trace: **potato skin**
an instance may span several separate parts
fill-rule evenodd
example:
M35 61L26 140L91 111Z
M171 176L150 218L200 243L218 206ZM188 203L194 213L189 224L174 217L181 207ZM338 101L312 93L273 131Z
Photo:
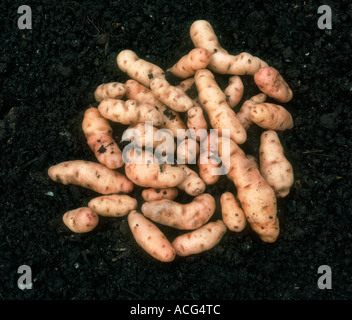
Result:
M245 101L241 107L241 108L237 114L237 116L245 130L249 130L248 129L253 123L253 122L250 116L250 112L251 108L255 106L256 104L265 102L267 96L263 93L260 94L256 95Z
M152 104L145 102L138 102L134 100L130 99L126 101L115 99L103 99L100 103L98 107L99 111L103 117L112 121L127 125L140 123L148 121L153 122L153 126L158 126L162 123L162 118L159 112L155 108Z
M122 152L113 138L113 132L108 120L101 116L100 112L96 108L92 107L86 110L84 116L82 124L82 129L84 133L87 140L88 145L94 153L98 161L102 164L111 169L116 169L122 167L124 164L122 157Z
M153 105L157 109L161 116L161 123L158 127L170 130L176 138L178 129L187 130L187 128L181 117L179 113L173 110L164 104L160 101L152 94L151 90L134 80L131 79L126 81L126 93L125 95L127 99L131 99L136 101L140 103L145 102Z
M179 193L177 188L173 187L171 188L152 188L146 189L142 191L142 198L146 201L153 201L165 199L172 200L176 199Z
M164 71L158 66L145 60L139 58L133 51L129 50L122 50L117 56L117 62L118 66L122 71L127 73L131 78L139 82L144 86L148 87L153 79L158 78L164 78L165 76Z
M188 194L192 196L197 196L205 192L206 186L203 180L199 177L197 173L191 169L186 165L179 165L179 167L183 168L186 172L187 176L183 182L177 186L179 189L183 190Z
M128 215L128 223L131 231L137 243L149 254L156 259L163 262L169 262L173 261L176 255L175 249L174 249L169 241L158 227L152 222L146 218L140 213L133 209Z
M250 116L251 120L259 126L265 129L271 130L282 131L293 128L293 120L291 114L283 107L279 105L271 103L259 103L252 107L250 111Z
M279 234L279 220L277 216L277 202L274 190L271 188L262 176L253 161L247 158L241 148L232 141L230 141L230 167L227 175L229 179L233 181L237 189L237 194L242 208L251 227L258 235L262 241L271 243L276 241ZM222 138L220 136L218 144L220 156L222 156Z
M267 66L260 69L254 74L254 80L259 89L270 97L281 103L285 103L289 102L292 98L293 94L291 89L287 83L283 78L279 72L279 71L272 67Z
M92 231L97 225L99 221L98 215L90 208L86 207L81 207L67 212L63 215L62 219L65 225L72 231L76 233L84 233Z
M196 48L191 50L188 54L184 56L175 64L170 68L166 71L169 71L175 76L182 79L185 79L194 75L197 70L206 68L210 61L211 57L211 53L207 50L203 48Z
M241 101L243 94L244 90L244 86L242 81L240 77L238 76L231 76L229 79L229 83L227 87L226 87L224 91L228 105L232 108L236 107L239 102Z
M153 94L158 99L170 108L177 112L184 112L188 111L191 107L197 106L193 100L184 92L184 90L178 87L171 85L166 79L156 78L150 83L150 87Z
M185 230L191 230L196 229L208 222L215 210L216 205L215 200L210 194L202 194L192 199L194 200L187 204L182 204L169 200L163 200L147 202L142 205L141 210L144 215L155 222L178 229Z
M194 76L199 95L199 100L203 108L207 114L211 125L213 129L218 129L220 134L221 134L224 129L230 130L230 138L239 144L243 144L247 138L247 134L241 123L234 112L229 106L226 101L226 96L217 84L213 75L212 72L206 69L201 69L196 72L195 76Z
M176 249L176 254L180 256L187 256L200 253L211 249L217 245L221 240L225 234L227 230L225 223L221 219L214 222L210 222L195 230L182 235L175 238L171 245Z
M189 109L187 113L187 126L190 130L191 136L191 137L197 141L201 141L205 138L207 133L208 125L204 116L203 111L201 107L194 107L190 109ZM191 130L195 131L193 135Z
M159 164L152 153L146 150L137 150L135 149L130 152L128 160L126 158L125 170L126 176L135 184L147 188L165 188L174 187L181 183L185 179L186 175L185 171L181 168L165 163ZM146 159L150 159L149 163L146 163Z
M282 198L288 195L290 191L291 186L293 185L294 179L293 169L290 163L284 155L284 150L282 146L277 133L273 130L269 130L263 132L261 136L261 141L259 151L260 171L262 175L267 182L274 190L277 197Z
M221 195L220 199L222 216L224 222L229 230L236 232L241 232L245 228L247 221L244 213L242 209L236 199L234 195L230 192L226 192Z
M108 82L110 83L105 83L98 86L96 89L94 93L95 100L98 102L106 98L121 99L125 94L126 89L124 84L123 83L115 82Z
M212 55L209 63L207 67L208 68L213 71L220 74L247 75L253 75L262 67L267 66L267 63L257 57L253 56L247 52L243 52L237 55L231 55L224 49L220 45L217 37L210 23L205 20L195 20L191 26L190 31L190 36L193 43L196 48L203 48L209 51Z
M133 189L133 184L127 177L115 170L110 169L99 163L81 160L73 160L71 161L67 161L51 166L48 170L49 177L54 181L61 183L65 185L70 184L76 185L90 189L101 194L109 194L122 192L125 193L130 193Z
M127 195L118 195L115 194L111 195L106 195L94 198L89 201L88 206L90 208L97 214L101 216L112 217L121 217L126 215L132 210L137 209L137 200Z

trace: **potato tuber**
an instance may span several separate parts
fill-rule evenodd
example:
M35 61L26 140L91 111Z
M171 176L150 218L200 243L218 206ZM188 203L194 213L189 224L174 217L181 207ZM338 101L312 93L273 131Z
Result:
M224 222L229 230L236 232L241 232L245 227L247 222L246 217L243 211L235 197L231 192L226 192L221 195L220 199L222 216Z
M124 163L122 157L122 153L120 149L114 140L112 134L112 129L108 121L103 117L101 115L98 109L91 107L86 110L84 116L82 124L82 128L86 138L89 146L94 153L98 161L102 164L111 169L116 169L122 167Z
M191 169L186 165L179 165L179 167L183 168L186 172L187 175L184 181L180 183L177 187L182 190L186 192L188 194L192 196L197 196L205 192L206 186L204 182L199 176L196 172Z
M207 223L213 214L216 206L215 199L209 194L204 193L194 198L190 203L184 204L169 200L163 200L146 202L142 205L141 210L146 217L154 221L154 222L169 226L177 229L186 230L191 230L196 229Z
M218 220L214 222L210 222L195 230L176 237L172 243L172 245L175 249L177 255L182 256L187 256L195 254L198 254L211 249L217 245L221 240L225 234L227 230L226 226L222 220Z
M236 107L241 100L243 95L244 90L244 86L242 81L240 77L238 76L231 76L229 79L229 83L227 87L225 88L224 92L226 97L226 101L231 108L232 108Z
M165 199L172 200L176 199L179 193L177 188L173 187L169 187L171 188L149 188L142 191L142 198L146 201L153 201Z
M87 207L82 207L77 209L71 210L67 212L63 215L62 219L65 225L72 231L76 233L84 233L92 231L97 225L99 221L97 214L91 209Z
M101 216L112 217L121 217L126 215L132 210L137 209L137 200L127 195L118 195L115 194L111 195L107 195L96 197L90 200L87 206L92 209L95 213Z
M244 75L253 75L261 68L267 66L267 63L256 57L246 52L241 53L237 55L231 55L219 45L218 39L212 27L208 21L204 20L197 20L191 25L190 32L190 36L196 48L203 48L209 51L212 55L209 63L207 67L214 72L221 74Z
M122 192L125 193L130 193L133 189L133 183L122 174L115 170L108 168L101 164L82 160L73 160L71 161L62 162L56 165L51 166L48 170L48 174L51 179L65 185L71 184L81 186L92 190L101 194L110 194Z
M274 130L281 131L293 128L293 120L291 114L283 107L279 105L271 103L259 103L252 107L250 111L250 116L251 120L259 126L265 129L269 129Z
M175 76L182 79L185 79L194 75L197 70L201 69L205 69L210 61L211 57L211 53L203 48L196 48L191 50L188 54L182 57L177 63L167 70L171 72Z
M152 222L146 218L140 213L133 209L128 215L128 223L133 236L138 244L149 254L156 259L163 262L170 262L175 259L176 254L175 250L171 244L159 228Z
M292 91L287 83L278 71L272 67L264 67L258 70L254 75L254 80L259 89L265 94L281 103L287 103L292 99L293 95Z
M284 150L282 146L277 133L273 130L269 130L263 132L261 136L261 140L259 152L260 158L260 171L262 175L269 185L273 188L275 192L277 197L282 198L287 196L294 181L294 177L292 165L290 163L286 158L284 154Z
M106 83L99 85L96 89L94 93L95 100L98 102L102 101L103 99L110 98L117 99L121 99L124 97L126 88L124 84L123 83L115 82L109 82L111 83Z
M122 50L117 56L117 62L118 66L121 70L126 73L133 79L137 81L143 85L149 87L151 81L156 78L165 78L164 72L162 69L154 64L147 61L139 58L133 51L129 50Z

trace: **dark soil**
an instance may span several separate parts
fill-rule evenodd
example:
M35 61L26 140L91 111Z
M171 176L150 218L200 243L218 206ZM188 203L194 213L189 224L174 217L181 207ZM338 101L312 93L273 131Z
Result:
M25 1L32 9L32 30L20 30L17 25L19 7L24 1L4 1L1 6L0 105L1 180L0 213L0 298L4 300L121 299L173 299L256 300L265 299L288 300L348 300L352 298L352 173L351 169L352 103L351 51L352 39L352 6L350 1L261 1L209 1L195 0L161 1L54 1ZM272 244L263 243L248 227L241 233L227 232L219 245L207 252L185 258L178 257L171 263L162 263L152 258L137 245L130 232L126 218L101 219L97 229L87 234L73 234L62 223L62 216L66 211L86 205L96 193L76 186L65 186L54 182L46 175L49 166L63 161L79 159L96 161L86 142L81 127L84 111L91 105L96 105L92 94L99 84L111 81L124 81L128 79L116 66L116 56L122 49L131 49L141 57L166 69L194 47L188 34L190 26L196 19L206 19L212 24L223 47L234 54L246 51L261 58L280 71L294 92L294 99L285 105L294 118L295 128L279 133L287 157L294 168L295 182L288 197L277 200L281 231L278 240ZM23 264L32 268L33 289L21 290L17 287L18 269ZM320 16L316 11L323 3L332 8L332 30L320 30L316 24ZM332 271L332 289L321 290L317 285L320 265L328 265ZM261 129L252 126L244 150L257 156ZM223 191L235 189L225 176L220 185L206 189L218 199ZM244 76L246 99L258 91L251 76ZM177 234L174 230L162 228L170 239ZM219 83L225 83L227 78L218 76ZM114 126L117 140L121 132ZM180 201L189 201L181 195ZM133 194L138 196L138 187Z

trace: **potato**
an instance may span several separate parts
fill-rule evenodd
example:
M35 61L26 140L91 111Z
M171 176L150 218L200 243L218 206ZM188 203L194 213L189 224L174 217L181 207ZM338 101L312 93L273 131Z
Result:
M226 97L226 101L231 108L232 108L236 107L241 100L243 95L244 90L244 86L242 81L240 77L238 76L231 76L229 79L229 83L227 87L225 88L224 92Z
M95 91L94 94L95 99L98 103L104 99L109 98L117 99L121 99L124 97L126 88L124 84L123 83L115 82L108 82L110 83L105 83L98 86Z
M115 99L103 99L100 103L98 107L99 111L103 117L112 121L127 125L140 123L148 121L151 122L154 126L158 126L162 123L162 118L159 112L155 108L152 104L145 102L138 102L131 99L126 101Z
M170 131L166 130L161 130L147 122L145 123L137 123L139 124L129 126L127 130L131 131L129 132L125 131L122 138L127 138L136 144L137 146L149 148L156 148L162 144L166 142L170 141L174 142L174 137ZM177 146L173 142L173 147L168 149L175 151Z
M132 210L137 209L137 200L127 195L118 195L114 194L110 195L101 196L94 198L89 201L88 206L90 208L97 214L101 216L112 217L121 217L126 215Z
M267 66L267 63L257 57L253 56L247 52L243 52L237 55L232 55L220 46L218 39L212 27L208 21L204 20L197 20L191 25L190 32L190 36L193 43L196 48L203 48L209 51L212 55L209 63L207 67L214 72L221 74L244 75L253 75L261 68Z
M285 103L289 102L292 98L293 94L291 89L287 83L283 78L279 72L279 71L272 67L267 66L260 69L254 74L254 80L259 89L265 94L281 103Z
M178 229L185 230L191 230L196 229L208 222L215 210L216 205L215 200L210 194L206 194L204 193L194 198L190 203L182 204L169 200L163 200L147 202L142 205L141 210L144 215L155 222Z
M284 150L282 146L277 133L273 130L269 130L263 132L261 136L261 140L259 152L260 158L260 171L262 175L267 182L274 190L277 197L282 198L288 195L290 191L291 186L293 185L294 179L293 169L292 166L285 156L284 154Z
M281 131L293 128L293 120L291 114L282 106L271 103L259 103L251 108L250 113L251 120L259 126L265 129L270 129L274 130Z
M174 187L180 184L186 177L186 173L182 168L165 163L159 164L156 158L150 151L133 149L127 156L125 167L126 176L136 185L148 188L165 188Z
M206 185L214 185L219 180L220 176L219 172L221 165L221 160L218 154L218 148L214 145L216 137L212 134L209 134L204 140L200 142L200 155L197 160L197 164L199 169L199 175Z
M213 129L217 129L221 135L223 130L225 129L229 130L230 138L238 144L242 144L246 141L247 137L246 131L240 122L235 113L226 102L226 96L216 83L214 76L209 70L203 69L197 71L194 77L196 85L198 90L200 103L207 114L211 125Z
M102 117L98 109L92 107L85 110L84 118L82 124L82 128L86 138L89 146L94 153L98 161L102 164L111 169L116 169L122 167L124 164L122 157L122 152L113 138L113 132L108 120Z
M187 130L186 126L178 112L175 111L168 107L157 99L148 88L140 84L134 80L129 80L125 82L126 88L126 93L125 95L127 99L135 100L140 103L145 102L153 105L157 109L160 114L162 119L161 123L158 127L170 130L172 134L176 137L178 129Z
M208 124L204 116L203 111L201 107L194 107L190 109L189 109L187 113L187 127L188 127L190 131L190 135L194 140L199 141L203 140L207 135Z
M211 249L217 245L221 240L225 234L227 230L225 223L221 219L214 222L210 222L195 230L176 237L172 243L172 245L175 249L177 255L182 256L187 256L195 254L198 254Z
M265 102L267 96L263 93L260 94L256 95L245 101L241 107L241 108L237 114L237 116L245 130L249 130L248 129L253 123L253 122L250 116L250 112L251 108L255 106L256 104Z
M206 186L203 180L199 177L197 173L191 169L186 165L179 164L181 165L178 166L182 168L186 171L187 175L184 181L180 183L177 187L182 190L186 192L188 194L192 196L197 196L205 192Z
M153 94L156 98L173 110L177 112L184 112L195 106L198 106L182 89L176 86L171 85L166 79L156 78L150 83L150 87Z
M193 138L187 138L177 144L177 163L180 164L196 164L196 158L199 153L200 147L199 149L199 145L197 141L192 139Z
M194 75L197 70L206 68L211 58L211 53L203 48L196 48L191 50L188 54L182 57L177 63L167 70L171 72L175 76L182 79L185 79Z
M271 243L276 241L279 234L279 220L277 216L277 203L275 193L262 176L251 159L246 158L245 154L237 144L230 140L230 167L227 175L229 179L233 181L237 189L237 195L242 208L251 227L258 235L262 241ZM224 139L220 137L218 143L220 156L223 156L222 149L222 145Z
M142 191L142 196L145 201L153 201L165 199L172 200L176 199L179 193L177 188L173 187L169 188L152 188L146 189Z
M71 184L87 188L101 194L110 194L122 192L125 193L130 193L133 189L133 183L125 177L126 176L116 170L110 169L101 164L82 160L74 160L70 161L66 161L52 166L48 169L48 175L52 180L66 185Z
M126 73L133 79L137 81L143 85L149 87L151 81L156 78L164 78L165 76L164 71L158 66L145 60L139 58L133 51L129 50L122 50L117 56L117 63L120 70Z
M154 223L150 221L146 218L140 213L133 209L128 215L128 222L129 226L134 238L139 245L149 254L156 259L163 262L169 262L173 261L176 255L175 249L174 249L169 241L158 227Z
M63 215L62 219L65 225L72 231L76 233L84 233L92 231L97 225L99 221L97 214L91 209L87 207L81 207L67 212Z
M221 195L220 200L222 216L224 222L229 230L236 232L242 232L245 227L247 222L246 217L243 211L235 197L231 192L226 192Z

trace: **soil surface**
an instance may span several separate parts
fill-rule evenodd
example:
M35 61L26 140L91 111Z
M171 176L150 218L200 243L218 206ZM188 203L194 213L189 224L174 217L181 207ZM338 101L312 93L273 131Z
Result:
M21 15L17 10L24 2L15 0L3 3L1 8L0 103L1 183L0 206L0 299L5 300L83 300L144 300L149 299L172 300L180 299L249 300L273 299L278 300L348 300L352 298L352 173L351 169L352 103L351 53L352 37L352 6L350 1L229 1L188 0L168 1L24 1L32 9L32 29L19 29L17 23ZM278 214L280 221L280 236L274 244L263 243L249 227L239 233L227 232L219 244L211 250L198 255L176 258L172 263L162 263L152 258L138 246L131 234L126 218L101 218L96 229L87 234L74 234L62 223L62 216L66 211L84 206L98 193L80 187L53 182L46 173L50 166L63 161L79 159L97 161L86 142L81 126L84 112L90 105L97 106L92 93L99 84L112 81L124 82L129 78L117 68L116 57L122 49L131 49L141 57L158 65L165 70L194 48L188 32L191 25L197 19L207 19L212 25L222 46L233 55L246 51L277 68L293 90L294 98L284 105L294 118L295 128L278 133L287 157L294 169L295 180L289 195L278 200ZM253 126L248 133L248 139L242 148L248 153L258 156L260 128ZM20 290L17 282L21 275L17 269L24 264L31 268L33 289ZM322 14L317 11L322 3L331 7L332 29L320 29L317 23ZM218 200L223 191L236 191L231 181L222 176L221 183L206 189ZM332 289L320 289L317 284L319 277L327 274L318 270L322 264L331 268ZM245 90L242 102L258 92L251 76L242 76ZM170 241L180 232L161 226ZM121 138L122 127L112 123L116 140ZM217 75L219 86L225 86L229 76ZM138 198L141 206L140 187L131 193ZM186 203L190 198L180 193L180 202ZM220 216L219 203L213 220Z

